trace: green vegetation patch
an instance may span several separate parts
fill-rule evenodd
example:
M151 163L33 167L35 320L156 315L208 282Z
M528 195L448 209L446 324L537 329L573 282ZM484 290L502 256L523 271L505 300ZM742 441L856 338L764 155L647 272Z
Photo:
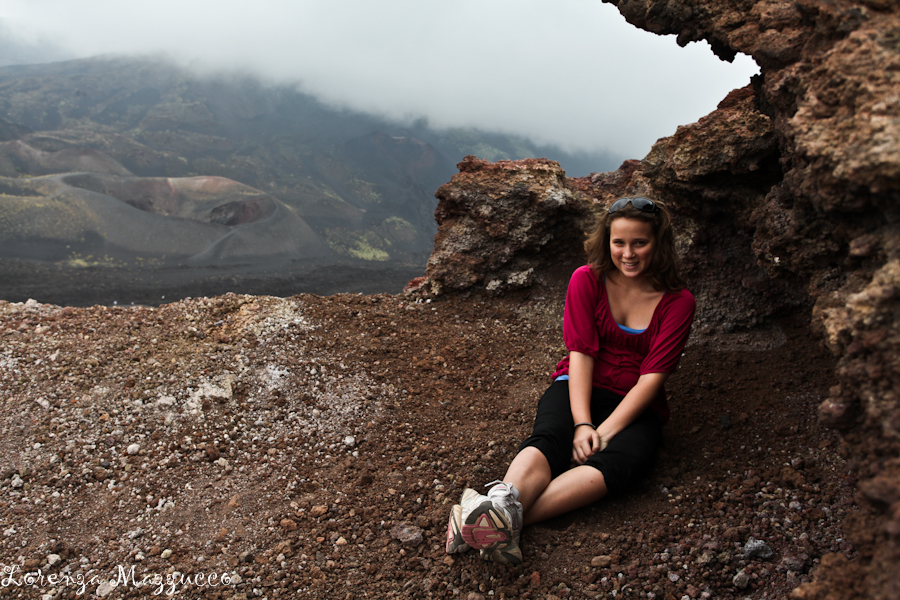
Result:
M82 208L56 198L36 197L24 197L0 195L0 239L8 240L34 238L65 240L77 240L91 225Z
M352 178L348 183L350 189L356 199L364 205L378 205L383 199L381 194L377 192L375 184L356 178Z
M71 268L108 267L123 267L127 266L127 262L105 255L101 256L85 255L75 252L67 259L62 261L62 265Z
M407 221L399 217L389 217L383 221L379 228L383 233L385 238L393 241L404 243L414 243L418 237L418 233L413 225Z
M390 246L390 242L386 240L373 231L355 231L339 228L325 229L326 243L336 252L341 255L354 257L362 260L382 262L390 259L390 254L384 249Z

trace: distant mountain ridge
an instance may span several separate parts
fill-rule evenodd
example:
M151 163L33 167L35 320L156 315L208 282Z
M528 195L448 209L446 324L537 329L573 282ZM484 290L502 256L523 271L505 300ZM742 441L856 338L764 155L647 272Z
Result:
M5 257L58 259L73 240L58 238L59 229L41 228L60 200L52 194L83 198L101 193L126 204L115 211L118 227L129 213L135 224L182 217L149 209L166 203L174 182L205 181L202 194L212 194L209 181L231 181L227 188L248 187L260 199L236 203L226 195L208 200L205 226L235 228L228 238L240 237L253 214L276 211L299 228L302 244L271 238L272 253L293 260L328 257L349 260L393 262L424 265L436 232L434 192L456 172L455 164L473 150L492 159L511 158L524 151L537 155L542 150L521 138L462 129L434 131L422 120L406 126L371 115L332 108L288 86L266 86L250 77L201 77L167 64L141 59L97 58L39 65L0 67L0 176L13 180L78 173L102 173L104 177L53 177L54 184L27 186L5 181L6 197L0 197L0 239ZM93 217L80 216L86 239L94 240L96 253L119 247L102 212L90 211ZM265 246L257 239L246 252L234 244L229 255L232 260L262 260ZM140 244L143 260L174 260L171 249ZM49 193L38 219L34 207L23 213L23 199ZM94 254L90 242L77 243L79 255ZM617 166L614 160L598 162L594 171ZM130 260L131 250L113 253L120 260ZM122 197L139 189L142 201ZM43 241L55 251L34 251ZM27 227L15 221L28 213ZM200 253L214 260L220 253ZM278 235L295 235L282 227ZM186 261L196 256L176 254Z

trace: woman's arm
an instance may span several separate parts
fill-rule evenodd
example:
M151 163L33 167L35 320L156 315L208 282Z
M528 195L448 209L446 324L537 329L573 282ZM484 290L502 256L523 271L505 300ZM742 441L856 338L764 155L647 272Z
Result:
M652 402L660 393L670 373L657 372L644 374L622 400L612 414L598 426L596 431L599 437L600 445L598 451L604 449L615 436L634 421Z
M592 423L590 406L591 402L594 358L589 355L572 350L569 355L569 389L570 405L574 423ZM600 449L601 440L599 435L593 427L583 426L575 429L573 441L573 461L582 465L589 457Z

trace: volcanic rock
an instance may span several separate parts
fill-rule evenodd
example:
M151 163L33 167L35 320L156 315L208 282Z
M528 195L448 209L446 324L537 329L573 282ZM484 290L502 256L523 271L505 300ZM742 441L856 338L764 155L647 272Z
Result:
M415 290L427 295L439 295L445 292L478 289L496 293L529 286L539 277L559 270L561 265L571 265L579 254L578 243L590 221L590 200L567 183L564 172L557 163L540 158L492 163L468 155L458 166L460 172L434 194L440 200L434 216L439 226L434 249L427 263L425 279L416 282Z
M619 195L646 194L666 201L673 210L689 287L699 299L695 331L701 338L721 331L759 349L780 345L780 333L769 326L775 314L801 309L836 356L839 381L818 411L822 423L844 430L842 446L860 473L864 516L845 525L854 540L865 540L866 551L854 563L838 562L815 573L830 585L805 584L796 597L825 598L824 590L847 597L874 597L900 586L890 504L883 500L900 480L900 336L900 144L900 43L900 5L887 1L767 0L739 6L722 1L610 0L631 23L658 34L676 34L681 45L705 39L719 56L730 61L739 51L752 55L762 70L747 88L731 92L713 113L659 141L640 163L625 163L619 171L540 188L577 191L603 205ZM568 227L533 227L543 196L523 182L542 171L522 163L489 166L468 158L455 178L439 192L437 244L425 278L411 287L413 294L438 294L458 290L503 290L543 281L542 248L551 240L566 240L556 253L563 257L575 255L581 239L561 233ZM589 201L560 202L558 218L586 223ZM524 228L537 233L526 245L507 239L508 232ZM859 588L863 571L880 576ZM495 213L489 204L497 199L503 208ZM529 190L529 197L516 197L516 189Z

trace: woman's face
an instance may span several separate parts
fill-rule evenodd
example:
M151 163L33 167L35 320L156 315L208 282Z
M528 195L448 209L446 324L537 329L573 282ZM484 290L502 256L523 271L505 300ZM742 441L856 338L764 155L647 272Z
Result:
M647 272L655 249L655 237L652 230L652 223L623 217L615 219L610 223L610 252L613 264L622 274L628 277L639 277Z

